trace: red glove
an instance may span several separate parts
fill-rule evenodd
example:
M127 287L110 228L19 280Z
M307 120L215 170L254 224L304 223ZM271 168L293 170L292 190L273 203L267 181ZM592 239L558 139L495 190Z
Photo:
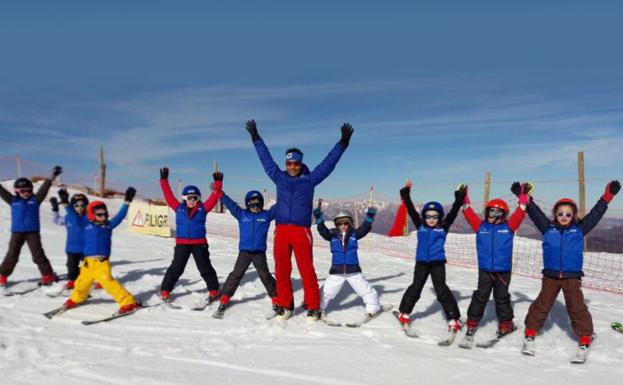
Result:
M607 184L604 194L602 195L602 199L608 203L610 203L614 197L620 190L621 186L619 182L615 180L613 180Z

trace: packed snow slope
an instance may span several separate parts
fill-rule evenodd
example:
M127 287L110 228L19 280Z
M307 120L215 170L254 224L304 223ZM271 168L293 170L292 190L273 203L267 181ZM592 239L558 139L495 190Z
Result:
M257 274L250 268L223 320L211 317L216 305L201 312L188 309L207 292L192 260L187 268L173 294L175 303L184 306L181 311L162 306L143 309L134 315L107 323L85 326L79 321L99 318L115 311L117 306L102 290L94 291L88 304L49 320L41 314L60 305L66 297L49 298L42 289L20 296L0 296L0 376L2 384L259 384L456 384L460 383L547 384L616 384L623 378L623 335L610 331L609 322L623 318L623 296L586 289L586 299L594 318L597 336L586 365L573 366L568 362L576 346L576 339L568 319L561 296L537 341L537 356L529 357L520 355L524 315L541 286L538 280L514 276L511 288L516 318L521 328L491 349L460 350L457 340L452 347L441 348L436 343L445 336L446 324L429 281L415 310L413 325L422 338L413 340L405 336L389 312L358 329L331 327L321 322L308 325L301 310L289 321L265 320L272 307ZM127 220L115 232L113 240L113 272L128 289L148 305L158 303L157 292L164 272L171 260L175 240L134 234L127 231ZM398 306L402 293L411 282L414 263L415 238L395 240L371 233L360 245L360 258L364 273L380 293L382 303ZM233 266L237 253L237 225L228 214L210 213L208 224L208 235L212 260L222 283ZM51 223L50 205L46 202L41 208L43 244L58 274L65 274L65 228ZM465 314L476 282L476 270L449 264L447 280ZM330 317L344 321L356 320L363 315L362 301L346 286L329 307ZM327 242L323 241L315 230L315 263L321 285L329 271L330 255ZM39 274L25 246L19 263L10 281L36 280ZM476 339L481 341L492 337L497 325L494 308L491 301ZM10 209L3 203L0 207L0 247L3 255L10 236ZM301 284L295 268L293 277L297 305L302 301ZM33 283L28 281L15 284L10 290L18 290ZM113 215L120 203L109 200ZM473 248L473 238L466 238L465 247ZM274 265L269 251L269 266Z

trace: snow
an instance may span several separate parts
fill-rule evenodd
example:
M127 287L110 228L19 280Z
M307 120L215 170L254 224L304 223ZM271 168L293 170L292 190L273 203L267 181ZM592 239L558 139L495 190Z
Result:
M174 301L186 308L177 310L162 306L143 309L134 315L107 323L90 326L81 325L80 321L108 315L118 307L103 291L94 291L89 304L48 320L41 314L60 305L65 297L49 298L41 290L21 296L0 297L0 371L3 384L221 384L401 384L490 383L607 384L616 383L623 373L623 335L610 331L609 322L622 319L622 296L594 290L585 290L586 300L593 315L597 336L587 364L578 366L568 364L577 343L561 296L536 343L536 357L520 355L523 327L489 350L475 348L470 351L458 348L458 341L449 348L438 347L437 342L445 336L446 323L429 281L414 311L414 325L421 339L406 338L391 315L387 313L358 329L328 327L323 322L309 325L300 311L290 321L264 320L272 307L257 274L250 268L223 320L211 318L215 305L200 313L187 309L207 292L193 262L189 263L174 293ZM174 240L135 234L127 231L127 220L115 232L113 240L113 272L129 290L149 304L159 302L156 296L164 271L171 260ZM360 258L364 273L381 295L381 302L397 306L412 277L415 243L413 238L390 238L371 233L360 245ZM222 283L232 268L237 252L237 224L228 214L210 213L208 235L212 260ZM41 209L44 247L58 274L65 273L65 228L50 223L50 205L46 202ZM476 269L449 264L447 281L457 297L461 310L465 312L476 284ZM516 319L520 325L540 286L538 280L515 275L511 287ZM363 303L347 285L329 307L331 317L345 322L363 316ZM330 261L328 243L323 241L314 228L316 269L321 283L328 274ZM39 274L26 246L11 281L34 280ZM492 338L496 327L494 306L491 301L475 341ZM7 204L0 206L0 246L6 248L10 234L10 212ZM293 277L297 305L303 300L300 279L295 269ZM465 250L473 250L473 238L463 235ZM33 282L26 282L13 286L15 290L26 287ZM112 207L119 207L119 201L110 201ZM269 266L274 264L269 252Z

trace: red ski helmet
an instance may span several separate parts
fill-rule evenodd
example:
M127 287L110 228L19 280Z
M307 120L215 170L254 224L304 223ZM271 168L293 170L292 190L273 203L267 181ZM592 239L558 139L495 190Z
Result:
M552 209L552 214L555 219L556 217L556 213L559 206L563 205L567 205L572 207L574 214L574 220L577 215L578 209L577 203L573 200L569 198L562 198L555 203Z
M87 209L87 217L89 221L94 222L95 221L95 217L94 213L95 209L103 207L106 208L106 204L104 202L96 200L88 204Z
M495 208L503 210L507 215L509 211L509 207L508 205L504 200L500 199L493 199L488 202L485 208L485 211L489 210L487 209Z

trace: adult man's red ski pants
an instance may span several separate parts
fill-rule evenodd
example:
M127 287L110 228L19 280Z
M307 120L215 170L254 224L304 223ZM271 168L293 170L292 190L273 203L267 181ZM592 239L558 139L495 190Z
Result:
M294 252L297 265L301 278L304 292L304 302L308 310L320 309L320 293L317 278L313 264L313 241L310 228L302 226L280 224L276 226L274 243L275 274L277 289L277 304L283 307L290 308L293 306L293 295L291 279L292 265L291 257L293 250Z

